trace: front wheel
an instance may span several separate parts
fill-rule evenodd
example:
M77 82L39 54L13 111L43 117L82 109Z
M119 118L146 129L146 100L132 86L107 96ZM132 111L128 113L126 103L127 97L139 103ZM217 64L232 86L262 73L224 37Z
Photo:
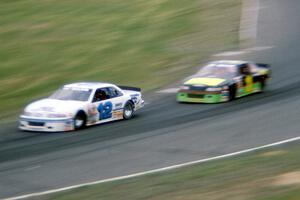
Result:
M79 112L75 117L74 120L74 126L75 130L78 130L84 128L86 125L86 117L84 113Z
M133 117L134 109L133 104L131 102L127 102L124 107L123 114L123 118L127 120L128 119L132 118Z

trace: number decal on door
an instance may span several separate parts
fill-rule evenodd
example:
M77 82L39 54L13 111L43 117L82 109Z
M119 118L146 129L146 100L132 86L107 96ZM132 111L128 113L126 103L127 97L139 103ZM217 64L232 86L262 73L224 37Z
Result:
M245 84L246 82L245 91L247 93L251 93L253 89L253 77L249 75L245 77Z
M111 102L105 102L107 103L102 104L104 103L100 103L97 109L98 109L99 115L99 120L107 119L112 117L112 110L113 106Z

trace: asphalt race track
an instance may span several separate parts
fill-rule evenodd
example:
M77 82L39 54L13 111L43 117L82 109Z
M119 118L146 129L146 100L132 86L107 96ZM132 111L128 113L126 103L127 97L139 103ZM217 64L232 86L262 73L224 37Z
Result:
M17 130L16 123L0 126L0 198L4 198L53 189L108 178L154 169L233 152L271 143L299 136L300 101L300 35L299 20L300 0L261 0L258 20L257 47L274 47L258 51L254 51L234 57L222 57L215 59L242 59L271 64L273 77L265 93L250 96L227 103L210 105L200 104L180 104L176 103L174 94L151 94L144 98L150 103L130 121L122 121L91 127L81 131L69 133L56 133L52 134L42 133L21 132Z

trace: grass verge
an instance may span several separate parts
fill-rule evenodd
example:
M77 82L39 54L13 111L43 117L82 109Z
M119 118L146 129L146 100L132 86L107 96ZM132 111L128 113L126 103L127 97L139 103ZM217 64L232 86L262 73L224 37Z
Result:
M41 200L79 200L83 199L88 200L138 200L142 199L153 200L162 200L166 199L179 200L243 200L298 200L300 196L300 142L294 142L294 143L278 147L271 148L250 153L235 157L199 164L162 173L158 173L124 180L83 187L72 190L44 196L40 196L35 199Z
M187 2L180 0L155 0L151 1L133 0L128 1L120 0L89 0L85 1L77 0L47 0L43 1L35 0L2 0L0 7L0 41L1 45L0 54L0 121L15 117L28 102L47 95L62 84L77 81L104 81L139 86L146 90L152 90L174 81L183 76L189 74L194 67L213 53L238 48L238 32L241 0L214 1L206 0L191 0Z

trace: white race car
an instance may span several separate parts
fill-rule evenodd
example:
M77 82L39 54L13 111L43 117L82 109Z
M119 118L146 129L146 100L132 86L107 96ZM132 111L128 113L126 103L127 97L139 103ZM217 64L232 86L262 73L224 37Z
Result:
M86 126L103 123L115 120L125 119L129 119L133 116L134 112L144 106L144 102L139 88L121 86L117 86L113 84L105 83L83 82L65 85L54 93L48 98L36 101L28 105L20 116L20 123L19 127L21 130L36 131L58 132L75 130L84 128Z

